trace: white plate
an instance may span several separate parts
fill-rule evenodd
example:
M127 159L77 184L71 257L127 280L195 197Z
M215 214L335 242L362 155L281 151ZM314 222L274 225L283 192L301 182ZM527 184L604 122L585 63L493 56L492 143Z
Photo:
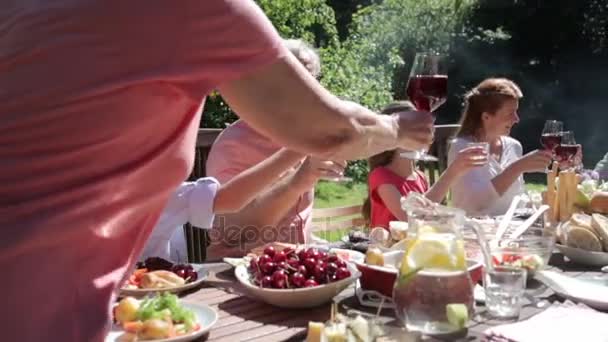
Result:
M240 265L235 268L235 275L239 282L243 285L250 296L272 305L285 308L309 308L318 306L329 302L358 278L360 277L360 273L354 265L350 263L346 263L351 273L351 277L327 284L320 285L315 287L294 289L276 289L262 288L255 285L251 282L249 272L246 266Z
M201 326L199 330L186 335L165 339L149 340L155 342L183 342L196 340L209 331L213 325L217 322L218 318L217 312L207 305L182 301L181 304L186 308L194 312L197 319L197 323ZM118 342L120 341L119 337L125 333L119 326L115 325L106 337L105 342Z
M206 278L208 274L206 270L203 269L202 265L196 265L192 264L192 265L198 276L194 282L189 283L179 286L167 288L153 289L131 289L121 288L119 292L119 297L123 297L130 296L134 297L139 298L143 297L149 294L160 292L179 293L196 287L200 285Z
M574 262L584 265L595 266L603 266L608 265L608 253L602 252L593 252L567 246L559 244L556 244L557 249L569 259Z
M552 271L541 271L536 274L535 278L549 287L559 295L567 299L583 303L598 310L608 310L608 288L604 278L598 280L581 278L581 279L571 277Z

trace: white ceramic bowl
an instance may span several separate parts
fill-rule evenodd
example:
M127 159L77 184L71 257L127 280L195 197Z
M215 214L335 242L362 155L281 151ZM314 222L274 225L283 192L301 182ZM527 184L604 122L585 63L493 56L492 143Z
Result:
M347 266L351 273L351 277L334 282L313 287L294 289L278 289L262 288L252 283L250 274L246 266L240 265L235 268L235 275L239 282L243 285L250 296L259 300L278 307L289 308L309 308L318 306L329 302L337 295L357 279L361 274L353 264L347 262Z
M583 249L575 248L559 244L556 244L557 249L564 255L573 262L584 265L593 266L603 266L608 265L608 253L604 252L596 252L588 251Z

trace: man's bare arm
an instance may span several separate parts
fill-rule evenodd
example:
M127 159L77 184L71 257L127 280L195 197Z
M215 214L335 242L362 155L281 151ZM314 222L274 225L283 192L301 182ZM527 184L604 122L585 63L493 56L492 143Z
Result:
M241 78L221 85L219 91L233 109L254 128L278 143L303 153L314 155L324 158L346 160L363 158L383 151L401 147L411 149L423 148L431 143L433 119L430 113L412 112L389 116L376 114L358 104L338 99L322 87L290 53L275 62Z

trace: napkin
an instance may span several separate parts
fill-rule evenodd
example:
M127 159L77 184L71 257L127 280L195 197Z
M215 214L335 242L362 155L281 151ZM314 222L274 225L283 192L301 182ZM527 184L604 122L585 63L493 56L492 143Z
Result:
M510 324L501 325L487 329L484 333L486 342L530 342L534 341L569 342L574 341L597 342L608 342L608 314L601 313L581 304L575 304L568 301L564 303L553 304L551 307L527 320Z

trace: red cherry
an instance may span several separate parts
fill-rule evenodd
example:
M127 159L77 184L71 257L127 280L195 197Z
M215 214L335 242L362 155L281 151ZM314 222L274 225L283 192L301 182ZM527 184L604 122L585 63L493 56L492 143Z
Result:
M288 270L287 266L288 266L286 262L284 261L283 261L276 263L276 265L277 269Z
M272 258L266 254L264 254L258 258L258 263L261 267L261 265L272 261Z
M346 267L346 263L343 260L339 259L335 262L339 269L340 268L344 268Z
M186 279L187 275L187 270L185 269L179 269L173 272L174 273L180 277L184 279Z
M313 272L314 277L318 282L323 283L326 278L326 271L324 267L320 265L316 265Z
M296 259L288 259L287 262L288 265L293 268L297 270L300 265L300 262Z
M338 266L333 262L329 262L326 267L325 267L328 274L330 275L334 275L336 272L338 268Z
M351 272L345 267L342 267L338 268L335 275L336 279L337 280L341 280L347 278L351 276Z
M321 254L320 253L319 251L315 249L312 253L309 253L309 257L312 258L316 259L320 259Z
M289 247L285 247L282 252L286 255L288 256L293 253L295 253L295 250L293 248Z
M330 254L327 259L328 264L330 262L334 263L338 260L339 260L338 256L334 254Z
M305 287L304 286L306 280L303 274L296 272L291 277L291 284L297 288Z
M320 285L313 279L309 279L305 281L304 285L305 289L307 287L314 287Z
M307 253L310 255L314 254L315 252L318 253L318 250L315 248L311 248L313 247L307 249Z
M272 258L275 254L276 252L274 247L272 246L266 246L264 250L264 254L265 254Z
M276 263L287 260L285 253L282 251L278 252L276 252L273 258L273 261Z
M302 261L308 258L309 256L308 252L306 250L302 249L297 254L298 259L301 261Z
M316 259L312 258L308 258L304 260L304 265L306 268L308 272L312 273L313 270L316 265Z
M297 268L297 272L302 274L305 278L307 276L308 272L307 267L303 265L299 265Z
M319 252L319 259L322 260L326 260L328 258L328 254L325 252Z
M272 278L272 284L274 288L281 289L286 287L287 285L287 280L288 278L286 274L283 270L278 270L273 273Z
M272 286L272 278L269 276L264 276L261 280L261 287L266 288L271 288Z
M266 275L270 275L275 271L276 265L276 264L272 262L268 262L263 264L260 266L262 272Z
M258 268L258 258L251 258L251 260L249 262L249 269L253 272L257 272Z

